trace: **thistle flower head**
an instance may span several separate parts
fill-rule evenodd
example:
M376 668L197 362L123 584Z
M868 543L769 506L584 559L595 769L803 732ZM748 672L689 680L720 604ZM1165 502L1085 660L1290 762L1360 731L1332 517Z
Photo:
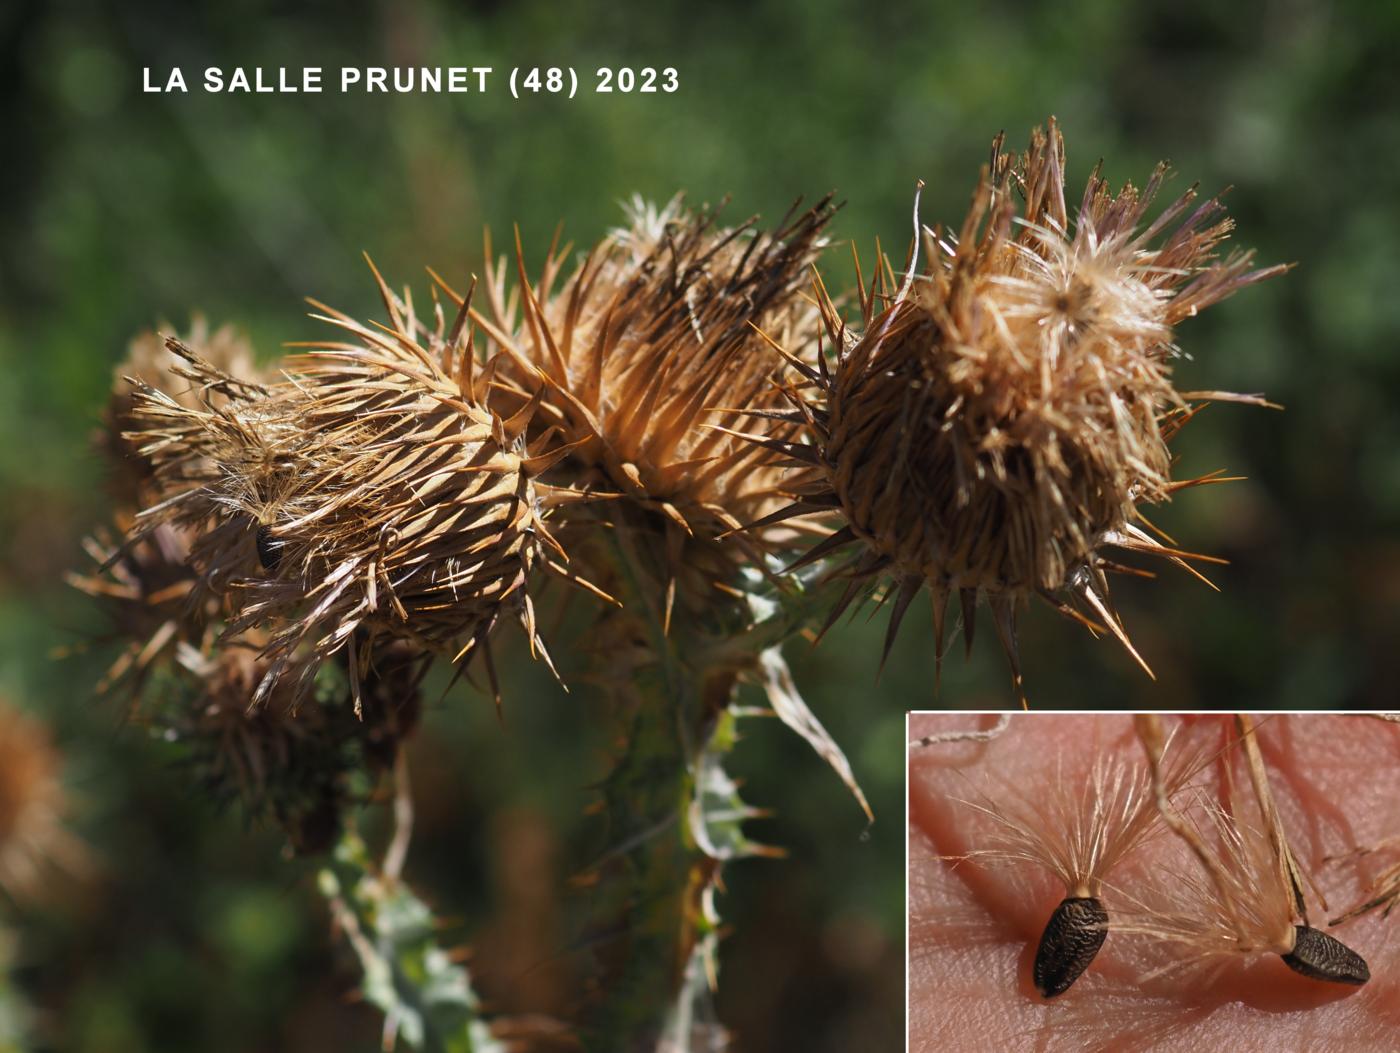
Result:
M517 244L519 287L507 293L505 262L489 270L488 286L492 317L479 319L512 361L502 372L522 400L535 393L541 401L537 425L559 429L572 454L561 470L572 470L574 483L622 494L661 514L687 534L714 536L768 512L776 503L782 475L772 451L742 441L718 427L717 408L778 409L783 399L772 379L776 361L761 331L796 347L813 344L821 323L814 305L798 294L807 270L824 247L823 229L833 212L828 199L802 212L796 205L773 232L756 230L752 220L731 229L718 225L717 210L689 211L678 196L661 209L634 200L626 227L610 234L563 279L569 249L551 250L538 285L530 286ZM771 420L769 431L786 436L793 426Z
M1217 249L1232 227L1215 199L1196 207L1191 189L1152 219L1148 210L1164 181L1167 167L1159 166L1141 192L1129 184L1115 195L1095 170L1072 221L1065 201L1063 143L1053 121L1047 134L1035 131L1027 155L1013 160L996 143L959 233L921 229L925 261L891 297L893 277L881 277L863 300L863 331L852 336L829 304L824 311L839 357L809 375L818 397L801 388L790 392L813 433L808 469L790 485L806 508L835 505L846 521L821 552L858 541L848 602L872 579L892 578L900 585L890 637L911 597L925 583L933 592L940 625L947 596L957 590L969 620L979 595L987 597L1014 669L1016 604L1036 593L1069 612L1056 594L1067 593L1129 645L1108 599L1105 550L1112 547L1152 552L1179 560L1186 555L1157 542L1139 526L1138 506L1164 500L1177 489L1207 480L1172 481L1167 440L1191 414L1191 399L1231 395L1181 393L1172 385L1173 325L1281 267L1252 272L1249 252L1220 257Z
M255 629L269 632L262 654L270 661L253 698L264 701L283 676L291 676L304 694L322 661L345 649L356 703L379 644L397 640L459 660L472 656L503 611L519 614L533 645L540 646L524 581L535 562L547 563L553 543L531 478L553 460L529 457L523 439L533 405L504 420L485 406L485 386L463 310L449 328L440 308L431 326L380 283L392 326L375 330L329 308L323 317L352 339L312 343L275 384L247 384L226 375L173 340L168 346L186 361L181 370L202 394L194 409L147 385L139 387L136 410L142 455L150 458L163 499L137 517L144 532L171 523L195 534L189 555L203 589L227 603L230 638Z

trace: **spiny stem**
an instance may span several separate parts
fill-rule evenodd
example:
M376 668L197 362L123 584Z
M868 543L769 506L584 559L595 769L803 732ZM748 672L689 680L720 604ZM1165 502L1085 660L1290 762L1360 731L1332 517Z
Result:
M699 760L732 696L736 676L733 670L696 668L685 656L706 651L690 612L675 610L667 633L660 612L652 609L638 553L620 529L609 532L610 553L628 616L617 616L621 631L636 635L649 657L645 665L609 681L609 701L626 726L626 745L602 786L602 812L608 844L586 876L598 882L592 922L597 931L601 973L598 980L603 998L582 1030L589 1049L652 1050L667 1031L678 1049L688 1048L693 995L705 995L685 982L696 950L708 925L703 899L720 866L698 842L689 820L698 791Z
M359 958L363 973L363 996L385 1014L383 1034L385 1050L393 1049L398 1039L422 1053L505 1053L505 1047L494 1038L479 1013L479 1006L466 970L435 942L436 922L429 908L404 885L376 868L363 841L353 832L344 834L331 862L320 871L318 883L337 923Z

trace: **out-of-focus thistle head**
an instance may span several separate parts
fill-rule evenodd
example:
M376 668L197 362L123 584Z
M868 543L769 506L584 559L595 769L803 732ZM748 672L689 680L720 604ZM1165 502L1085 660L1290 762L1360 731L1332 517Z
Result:
M509 288L505 261L488 270L489 315L477 319L511 361L498 374L515 403L537 397L536 430L558 429L571 454L560 466L560 478L580 488L617 494L657 513L674 528L678 539L711 539L765 514L782 502L780 456L725 432L717 407L780 410L785 403L773 375L782 367L766 341L814 349L822 321L813 301L801 293L810 267L826 244L822 232L834 210L827 198L806 211L796 205L773 231L758 230L752 220L732 228L720 226L714 208L691 212L678 197L659 210L636 199L626 227L612 232L567 274L570 247L552 247L537 284L530 284L517 242L518 285ZM765 435L792 436L794 425L777 419L766 422Z
M190 771L212 800L221 805L238 802L252 819L274 818L299 854L329 851L339 833L343 811L358 793L367 793L379 774L393 767L398 745L416 730L420 709L419 684L427 666L424 655L400 643L381 648L361 687L360 709L350 706L345 656L323 667L308 698L299 696L293 682L278 681L260 706L248 704L267 672L269 661L260 654L268 635L254 631L200 649L184 644L176 650L176 663L184 688L148 704L145 716L165 739L185 744ZM368 778L359 788L354 779L359 772Z
M192 534L189 556L202 593L219 597L227 608L226 638L264 630L266 666L252 701L265 701L284 677L292 677L300 698L325 659L344 650L357 706L379 647L396 641L461 662L480 648L502 611L519 614L533 645L539 646L525 580L532 567L563 556L543 524L544 512L531 478L563 454L530 458L523 443L533 404L502 420L484 404L491 366L482 376L464 309L450 326L439 308L431 325L416 318L410 298L397 298L380 282L391 326L372 328L325 307L323 317L350 339L308 343L275 383L247 383L220 370L175 340L166 345L183 360L177 371L198 395L193 407L155 387L137 383L134 441L151 464L160 499L137 518L138 539L168 525Z
M1105 571L1119 568L1104 555L1111 547L1153 553L1181 562L1190 555L1159 543L1140 524L1139 506L1165 500L1176 490L1217 479L1172 480L1168 440L1195 411L1193 401L1261 399L1215 392L1179 392L1172 383L1173 326L1243 287L1286 269L1251 270L1251 252L1218 253L1232 226L1217 199L1197 205L1192 188L1151 219L1147 213L1168 172L1160 164L1142 191L1128 184L1115 195L1096 168L1072 219L1065 202L1063 139L1052 120L1048 134L1037 129L1026 154L1012 159L996 142L959 233L920 229L925 264L911 270L896 292L893 276L883 271L862 298L863 331L853 336L827 300L823 308L838 357L806 370L806 384L789 390L812 441L787 449L808 466L787 484L797 499L784 515L838 509L845 525L807 555L816 559L854 542L860 549L844 569L852 581L833 618L876 581L891 581L894 600L886 650L911 599L925 585L933 592L940 659L948 594L959 593L970 646L976 600L985 595L1020 688L1015 636L1016 606L1035 594L1079 620L1106 625L1138 659L1111 606Z
M60 776L62 758L51 742L46 727L0 701L0 889L16 901L41 898L56 872L79 875L89 859L84 844L63 824L69 803Z
M136 698L152 673L167 664L180 642L198 647L219 616L219 604L207 595L192 599L197 577L188 560L195 529L164 523L145 531L140 539L124 546L118 539L132 534L137 510L160 499L152 462L141 454L129 433L138 426L133 414L136 403L131 377L160 392L175 403L197 411L204 393L176 371L185 361L167 348L166 341L151 330L135 336L117 370L103 425L95 437L95 448L107 461L109 490L115 503L111 525L97 530L83 542L93 565L89 571L69 575L69 583L101 600L108 610L115 634L126 643L99 685L101 693L119 685ZM198 348L200 356L231 383L254 389L260 382L250 344L231 325L211 332L203 318L196 316L188 334L179 342Z

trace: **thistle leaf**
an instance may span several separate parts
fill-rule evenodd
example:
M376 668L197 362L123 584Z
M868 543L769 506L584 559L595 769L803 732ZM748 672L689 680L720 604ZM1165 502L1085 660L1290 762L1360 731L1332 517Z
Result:
M467 973L434 939L436 924L430 909L401 882L388 880L375 873L366 847L356 834L345 834L335 853L334 861L319 873L319 886L360 961L364 976L364 997L385 1014L384 1050L392 1050L398 1037L414 1049L432 1053L505 1053L505 1046L495 1039L479 1014L479 1006Z

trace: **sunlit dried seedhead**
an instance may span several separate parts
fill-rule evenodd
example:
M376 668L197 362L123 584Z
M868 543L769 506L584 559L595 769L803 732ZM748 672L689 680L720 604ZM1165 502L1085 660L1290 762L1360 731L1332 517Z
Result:
M804 293L808 271L826 244L821 232L833 212L826 200L802 212L796 206L772 232L758 229L752 220L733 228L719 226L717 210L689 211L679 196L659 210L637 198L629 208L629 225L611 233L564 278L569 249L551 251L537 285L525 281L523 260L517 259L521 285L508 292L504 260L487 274L492 317L479 319L510 357L514 368L500 371L521 387L522 397L540 390L539 427L557 426L573 449L569 464L588 482L648 503L689 531L735 528L773 500L778 479L767 453L716 429L715 407L777 408L783 399L771 380L780 366L758 329L777 334L800 346L815 345L821 317Z
M508 408L533 396L540 400L533 430L557 429L570 451L557 476L572 486L616 495L655 518L656 531L670 533L668 558L673 576L717 556L683 549L692 538L709 542L772 511L782 503L782 455L729 434L722 408L778 412L785 403L774 378L784 367L767 342L770 338L814 352L821 324L816 306L804 292L808 271L826 244L822 231L833 212L828 199L805 211L796 206L772 231L758 229L752 220L735 227L720 226L717 209L690 211L679 196L661 209L634 200L626 227L612 232L569 271L570 248L552 248L537 283L530 284L519 243L516 247L516 285L509 286L505 260L487 271L488 312L475 317L508 359L498 371ZM763 533L730 535L722 545L754 552L768 538ZM795 438L794 424L765 417L761 430L767 436ZM727 571L707 566L694 576L701 595L710 595L708 580Z
M1173 480L1167 442L1201 402L1227 394L1179 392L1171 381L1175 324L1283 267L1252 271L1250 252L1218 253L1232 226L1216 199L1197 206L1192 188L1152 218L1148 211L1167 175L1160 165L1141 192L1129 183L1115 195L1096 169L1073 217L1065 201L1063 139L1052 120L1048 134L1036 130L1026 155L1012 159L996 144L959 232L921 228L923 264L896 289L893 276L882 270L863 301L860 332L851 332L828 300L822 305L837 355L829 369L824 360L791 395L812 441L794 454L810 464L791 484L795 512L839 508L845 527L818 548L823 555L851 542L859 548L843 571L852 578L842 608L879 581L892 582L891 641L909 601L925 585L933 592L941 658L943 613L949 593L959 594L970 641L976 603L985 596L1019 684L1015 639L1017 607L1031 595L1113 633L1132 651L1110 602L1105 571L1120 569L1105 553L1114 548L1188 559L1144 530L1138 506L1164 501L1177 490L1216 479Z
M193 408L146 384L139 388L135 412L141 453L152 462L161 500L137 517L141 536L169 523L195 535L189 551L202 588L227 603L229 637L266 630L266 669L253 698L262 702L286 676L303 695L324 659L346 650L352 691L358 702L380 646L396 641L461 661L479 650L501 614L518 615L535 647L540 647L525 581L533 566L560 565L563 556L544 525L546 511L532 479L561 454L530 457L523 438L535 405L531 403L504 420L485 405L491 367L478 364L464 308L450 326L440 308L431 324L417 319L409 299L396 297L380 282L391 326L372 328L327 308L322 318L346 333L346 339L305 344L306 353L287 362L282 380L254 386L235 381L174 340L168 346L185 361L180 370L202 394Z

